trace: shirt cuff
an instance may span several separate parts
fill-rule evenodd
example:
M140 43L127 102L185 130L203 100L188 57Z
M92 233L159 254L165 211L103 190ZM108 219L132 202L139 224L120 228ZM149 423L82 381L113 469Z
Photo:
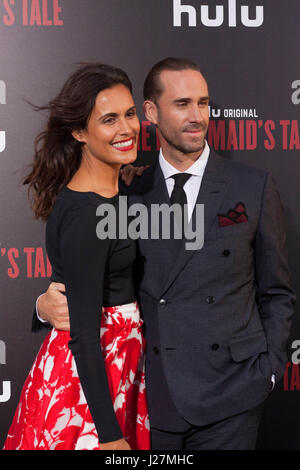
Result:
M272 374L271 378L272 386L271 385L271 390L272 392L275 386L275 374Z
M36 301L36 305L35 309L38 320L43 323L49 323L46 320L42 319L39 315L38 308L37 306L39 298L43 295L44 295L44 293L42 294L38 297Z

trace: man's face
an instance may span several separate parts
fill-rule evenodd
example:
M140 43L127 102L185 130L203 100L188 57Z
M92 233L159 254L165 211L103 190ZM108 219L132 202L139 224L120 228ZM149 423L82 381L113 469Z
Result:
M163 91L152 108L150 120L157 125L160 141L164 152L171 154L177 153L186 154L199 153L203 150L209 122L209 110L208 106L209 102L208 89L206 81L200 72L189 69L180 71L163 71L160 75L160 80ZM147 114L147 105L145 109Z

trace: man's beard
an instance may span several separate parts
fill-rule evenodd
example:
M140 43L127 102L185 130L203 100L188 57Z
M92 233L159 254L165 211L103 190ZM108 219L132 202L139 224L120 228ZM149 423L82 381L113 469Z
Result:
M204 148L205 144L205 140L208 126L204 124L197 125L193 124L186 126L181 132L200 130L203 130L204 132L198 142L190 143L183 142L178 139L173 139L166 135L164 131L160 129L160 133L169 146L174 148L184 154L188 154L197 152L201 152Z

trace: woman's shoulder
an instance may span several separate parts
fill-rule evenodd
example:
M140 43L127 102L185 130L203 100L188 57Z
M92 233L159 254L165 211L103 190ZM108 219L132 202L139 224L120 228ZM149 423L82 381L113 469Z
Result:
M94 192L84 192L73 190L65 186L64 186L58 194L54 205L53 210L57 210L70 211L74 210L83 209L89 206L97 206L102 203L107 201L107 199Z
M97 207L101 204L106 203L110 203L114 205L117 203L119 196L118 194L111 198L106 198L94 192L84 192L76 191L64 186L58 194L48 221L48 225L54 222L57 225L64 224L71 219L74 221L77 220L80 225L80 221L95 219Z
M53 224L54 223L59 225L63 222L65 222L76 214L80 215L87 212L95 212L96 202L88 193L82 193L75 191L70 190L66 185L58 193L48 220L47 225Z
M71 189L67 186L64 186L58 194L57 201L62 201L66 204L67 203L80 206L87 204L91 204L98 205L102 203L112 202L113 203L118 199L119 193L112 197L106 197L94 192L90 191L79 191Z

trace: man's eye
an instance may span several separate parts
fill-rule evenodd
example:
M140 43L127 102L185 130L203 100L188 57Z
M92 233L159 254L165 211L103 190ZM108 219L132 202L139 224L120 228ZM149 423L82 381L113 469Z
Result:
M179 107L183 107L187 106L187 103L185 102L178 102L177 105Z

